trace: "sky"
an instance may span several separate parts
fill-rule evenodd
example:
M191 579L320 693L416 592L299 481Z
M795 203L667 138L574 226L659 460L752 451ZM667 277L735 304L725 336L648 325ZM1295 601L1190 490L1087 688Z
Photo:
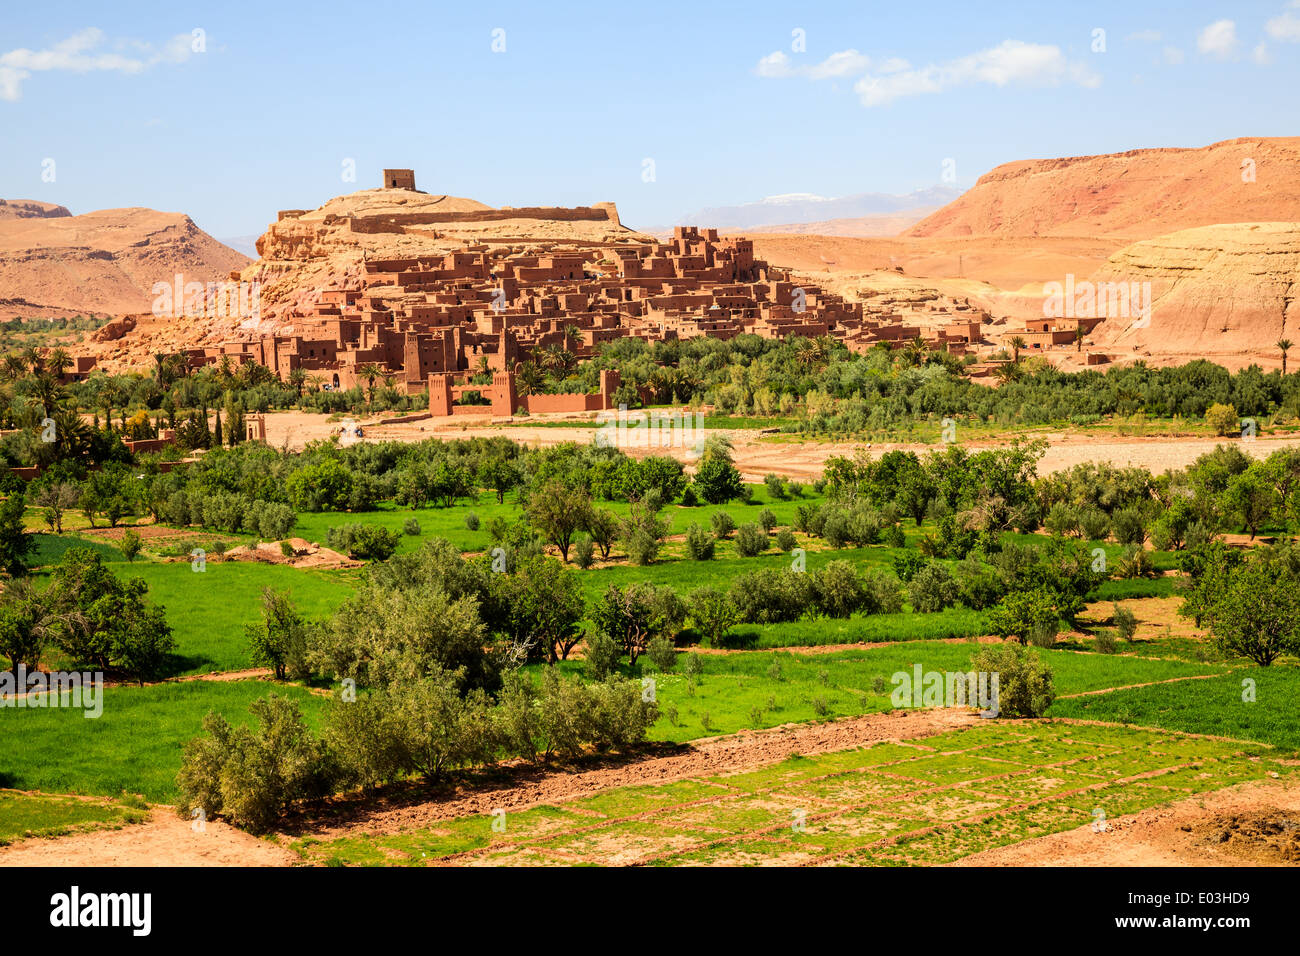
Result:
M415 168L418 188L503 205L580 205L613 200L626 224L641 228L674 223L695 210L798 192L833 197L869 192L900 194L943 183L963 188L1003 161L1169 146L1195 147L1234 137L1300 135L1300 0L997 4L925 2L772 3L768 2L342 3L69 3L47 0L0 9L0 197L58 202L75 213L131 205L185 213L216 238L261 234L280 208L314 208L333 196L378 185L383 167Z

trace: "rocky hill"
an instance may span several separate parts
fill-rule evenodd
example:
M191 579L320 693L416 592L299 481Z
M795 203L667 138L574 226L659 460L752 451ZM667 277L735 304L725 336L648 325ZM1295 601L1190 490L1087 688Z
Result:
M110 209L74 216L61 206L20 200L0 202L0 317L79 314L118 315L148 311L154 299L151 290L156 282L172 283L179 272L186 282L206 283L228 279L231 272L247 265L248 258L226 247L198 228L188 216L142 208Z
M1300 138L1238 138L1195 149L1140 149L1105 155L1019 161L1001 165L980 178L974 187L952 203L913 226L903 235L933 238L976 236L1115 236L1142 239L1197 226L1238 222L1300 221Z
M1189 229L1132 244L1116 252L1091 279L1095 282L1150 282L1152 307L1149 323L1109 317L1093 335L1102 348L1146 355L1217 356L1275 353L1274 343L1285 338L1300 342L1300 222L1266 222L1217 225Z
M315 210L286 210L256 242L260 259L243 270L240 279L261 283L261 324L245 331L272 331L285 323L294 312L308 312L323 290L359 287L365 259L440 255L464 249L468 242L513 247L523 253L543 254L554 244L574 240L596 243L648 238L621 225L613 203L599 203L589 207L492 207L474 200L402 189L369 189L332 199Z

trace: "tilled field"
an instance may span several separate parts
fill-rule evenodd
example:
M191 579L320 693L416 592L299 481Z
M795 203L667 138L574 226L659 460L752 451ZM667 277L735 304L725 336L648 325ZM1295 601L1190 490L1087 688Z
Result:
M994 848L1080 828L1103 839L1119 817L1245 782L1289 778L1299 770L1270 747L1123 727L1057 721L1038 723L992 723L809 756L793 755L769 765L739 771L695 774L660 784L617 787L578 799L458 817L408 831L300 839L293 846L308 862L355 865L941 865Z

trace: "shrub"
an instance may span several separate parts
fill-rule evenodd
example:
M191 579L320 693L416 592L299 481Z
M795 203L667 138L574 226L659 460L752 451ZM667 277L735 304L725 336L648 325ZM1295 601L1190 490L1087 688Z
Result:
M892 562L893 567L900 580L904 582L910 582L918 571L919 571L929 563L924 556L916 552L908 551L901 554L895 555Z
M782 551L788 553L792 551L797 545L797 540L794 534L788 529L782 529L777 534L775 540L778 548Z
M327 542L330 548L345 552L350 559L386 561L395 552L400 541L400 537L397 533L378 526L358 523L351 523L331 527L327 534Z
M849 516L843 508L827 508L821 523L820 534L832 548L841 549L849 542L850 535Z
M135 559L142 550L143 544L141 536L134 529L128 529L124 532L118 547L129 563L133 563Z
M1051 507L1045 520L1044 525L1050 534L1057 536L1075 535L1079 531L1080 523L1080 518L1078 513L1074 508L1063 502L1058 502Z
M904 603L903 587L898 578L880 569L868 569L863 576L863 584L867 594L867 600L862 609L868 613L897 613L901 611Z
M787 497L787 493L784 481L780 476L768 473L764 478L764 483L768 493L773 500L782 500Z
M644 566L653 563L659 552L661 542L645 529L639 527L623 542L630 561L637 566Z
M733 581L730 593L743 621L760 624L794 621L800 618L814 607L815 590L810 575L789 570L766 568L739 576Z
M736 548L741 557L753 557L768 549L769 541L768 536L757 524L749 523L739 528L736 538Z
M1240 425L1237 412L1233 406L1215 403L1206 410L1205 417L1206 424L1212 429L1215 435L1225 437L1239 434Z
M121 580L104 564L100 555L86 548L70 548L55 567L43 596L48 613L59 622L54 640L75 666L88 665L105 671L117 671L141 682L161 675L175 644L163 611L147 601L147 584L140 578Z
M594 561L595 546L590 536L585 534L578 537L574 544L575 552L575 561L580 569L589 569Z
M685 507L696 507L699 503L699 498L697 493L693 484L688 484L682 494L681 501L681 505Z
M699 525L694 523L688 528L685 539L685 549L689 558L696 561L711 560L714 556L716 545L716 539L707 531Z
M280 541L280 548L282 556L286 558L291 558L296 557L297 551L288 539Z
M616 671L621 654L618 645L611 636L598 630L587 636L584 663L587 674L594 680L605 680Z
M1094 648L1098 653L1107 654L1111 654L1115 652L1116 648L1116 637L1115 632L1108 629L1098 630L1094 637Z
M1131 545L1141 545L1147 539L1146 518L1141 509L1135 506L1121 509L1114 514L1112 521L1113 532L1117 541L1122 544Z
M900 549L906 547L906 535L900 523L893 523L885 530L883 538L886 545L891 548Z
M727 631L741 620L740 612L727 593L706 586L693 591L689 599L689 613L695 627L711 646L716 647L722 644Z
M662 635L656 637L649 642L646 649L646 656L657 671L664 672L671 670L676 662L676 651L674 643Z
M419 536L422 530L420 523L415 517L409 517L403 522L402 533L407 536L414 537ZM472 531L478 529L477 516L471 513L466 515L466 526ZM474 518L473 527L470 521L471 516Z
M972 658L971 667L973 671L998 675L998 702L999 716L1035 718L1042 716L1055 698L1052 670L1037 653L1011 645L995 645L982 650Z
M820 516L821 509L817 504L811 503L797 505L795 509L793 523L796 530L808 534L819 534L821 525ZM816 524L816 530L813 529Z
M769 535L778 522L775 515L769 508L764 508L760 513L758 517L758 525Z
M619 524L617 517L611 512L604 509L590 508L584 516L583 529L591 538L601 552L602 559L608 559L612 547L618 536Z
M208 816L223 815L233 823L255 833L267 832L295 800L322 796L330 790L331 776L324 749L308 728L296 703L273 694L249 706L258 728L232 727L221 715L209 713L202 723L207 736L193 739L185 747L177 784L181 796L180 811L187 816L197 808Z
M714 511L710 518L711 526L715 537L720 540L727 538L736 527L734 519L730 513L725 511Z
M1157 573L1150 553L1140 545L1128 545L1115 566L1115 576L1121 579L1131 579L1155 577Z
M611 584L591 609L589 616L597 629L609 635L634 664L638 656L645 651L650 641L659 636L674 638L680 630L687 614L686 606L672 589L648 584L633 583L621 588Z
M1138 623L1136 617L1132 611L1115 603L1113 607L1113 617L1117 632L1120 638L1127 642L1133 641L1136 633Z
M1052 595L1042 587L1031 590L1012 591L996 606L989 612L989 624L992 631L1000 637L1014 637L1024 646L1035 632L1041 633L1049 627L1054 636L1058 617Z
M848 561L836 560L830 562L815 573L814 578L816 609L822 615L834 618L846 618L867 605L868 593L854 566Z
M1101 541L1106 539L1110 532L1110 518L1105 512L1098 508L1088 507L1081 510L1079 514L1079 525L1083 535L1087 539L1093 541Z
M919 613L936 613L952 605L957 598L958 588L950 572L942 565L931 561L914 574L908 588L908 593L913 610Z

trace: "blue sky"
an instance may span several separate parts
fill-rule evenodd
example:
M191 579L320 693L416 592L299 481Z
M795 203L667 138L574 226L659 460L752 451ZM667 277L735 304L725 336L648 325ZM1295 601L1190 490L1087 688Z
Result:
M0 196L61 202L75 213L133 204L187 213L216 237L259 234L280 208L313 207L340 193L376 185L383 166L415 167L418 187L502 205L617 203L625 222L636 227L670 223L693 210L795 192L835 196L866 192L902 193L943 182L945 159L962 188L1002 161L1162 146L1199 146L1230 137L1300 135L1300 2L1006 4L994 12L973 3L616 3L319 3L6 3L0 22ZM356 182L342 179L346 159L355 162ZM497 29L504 31L504 52L492 51Z

